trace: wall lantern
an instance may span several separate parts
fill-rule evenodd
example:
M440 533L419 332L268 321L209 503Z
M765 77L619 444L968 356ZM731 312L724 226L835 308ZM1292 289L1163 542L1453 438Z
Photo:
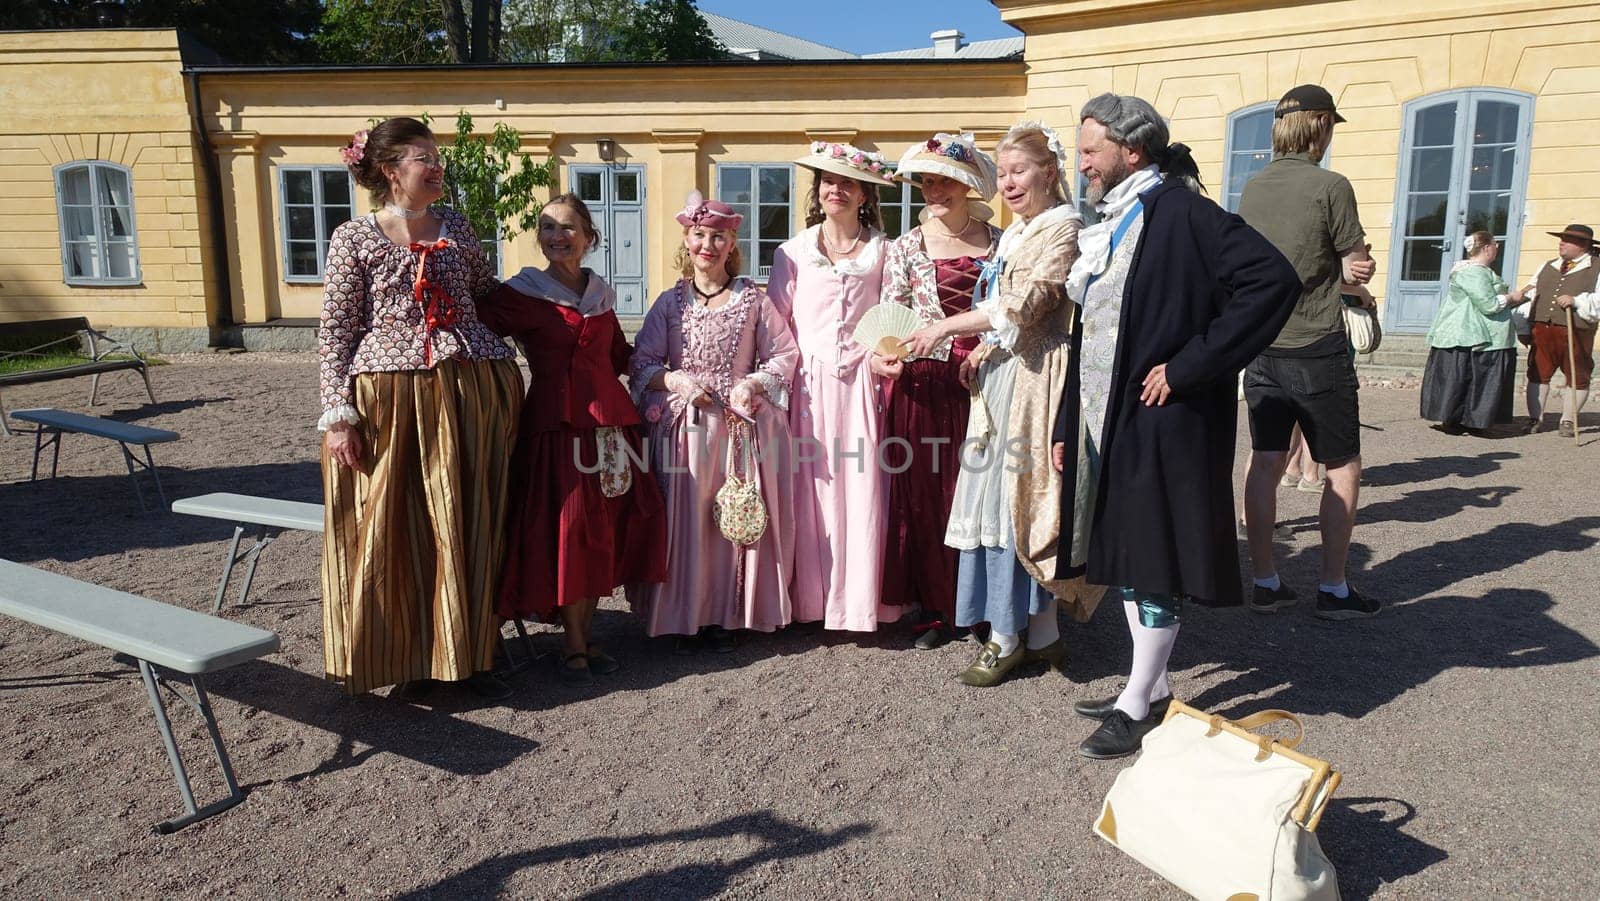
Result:
M596 141L598 155L601 161L611 163L615 161L616 153L616 144L613 138L607 137L600 137Z

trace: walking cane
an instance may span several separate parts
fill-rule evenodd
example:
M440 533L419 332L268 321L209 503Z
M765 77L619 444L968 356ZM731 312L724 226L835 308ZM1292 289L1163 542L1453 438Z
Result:
M1570 306L1565 309L1567 334L1568 362L1569 383L1566 390L1572 393L1574 412L1573 426L1575 443L1580 445L1578 421L1581 412L1577 408L1577 390L1576 383L1577 379L1574 326L1575 326L1572 308Z

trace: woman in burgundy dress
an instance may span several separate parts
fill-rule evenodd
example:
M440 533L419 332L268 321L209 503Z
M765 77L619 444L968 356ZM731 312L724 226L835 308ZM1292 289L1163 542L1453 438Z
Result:
M599 238L586 205L572 193L551 199L540 214L538 240L549 265L545 270L524 269L482 303L482 319L493 331L517 338L531 367L531 388L523 402L518 439L511 465L512 495L508 549L496 610L503 619L535 617L547 622L558 609L566 633L561 675L579 681L617 670L619 663L590 642L590 624L598 602L623 584L664 581L667 549L663 502L656 482L633 461L644 459L635 431L641 420L618 376L627 370L632 353L614 311L615 291L598 275L580 263Z
M979 337L948 339L928 356L901 361L874 354L872 370L889 380L884 459L889 467L906 469L890 475L887 541L883 573L882 602L887 605L920 604L923 612L916 648L933 649L948 641L954 630L958 551L944 543L959 466L959 448L967 433L970 397L960 370ZM925 324L969 311L983 262L992 257L1000 231L986 223L990 208L967 197L969 189L989 200L997 190L993 160L973 145L971 136L940 134L904 153L895 174L920 186L926 204L922 223L893 242L886 253L882 302L909 305Z

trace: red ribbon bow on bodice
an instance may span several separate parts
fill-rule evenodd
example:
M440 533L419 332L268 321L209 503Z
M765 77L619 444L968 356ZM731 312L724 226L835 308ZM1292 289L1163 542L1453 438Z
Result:
M431 367L432 337L438 330L453 328L457 320L457 305L443 288L433 283L427 276L426 265L430 252L443 249L451 245L447 239L441 238L433 243L414 242L409 245L411 252L419 254L414 292L417 301L424 311L425 341L425 365Z

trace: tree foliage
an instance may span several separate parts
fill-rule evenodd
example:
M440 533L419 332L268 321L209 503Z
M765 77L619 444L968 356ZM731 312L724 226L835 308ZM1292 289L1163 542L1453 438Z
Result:
M126 26L145 28L177 28L186 31L227 60L250 63L294 63L312 60L315 49L308 38L317 28L323 16L322 0L125 0ZM0 29L70 29L95 27L98 13L93 4L79 0L8 0L0 6Z
M497 235L507 240L535 227L541 206L535 198L535 189L554 185L556 172L554 159L536 165L530 155L521 151L521 134L502 121L488 137L475 133L473 117L464 110L457 113L455 136L450 143L441 145L440 154L446 165L445 182L446 195L458 211L465 215L479 236L487 240ZM428 123L431 117L425 113L419 118Z
M313 37L318 59L326 62L352 64L424 64L450 62L451 54L436 20L440 8L437 0L326 0L320 28Z
M643 0L621 30L612 49L615 59L633 61L688 61L720 58L724 51L697 7L695 0Z

